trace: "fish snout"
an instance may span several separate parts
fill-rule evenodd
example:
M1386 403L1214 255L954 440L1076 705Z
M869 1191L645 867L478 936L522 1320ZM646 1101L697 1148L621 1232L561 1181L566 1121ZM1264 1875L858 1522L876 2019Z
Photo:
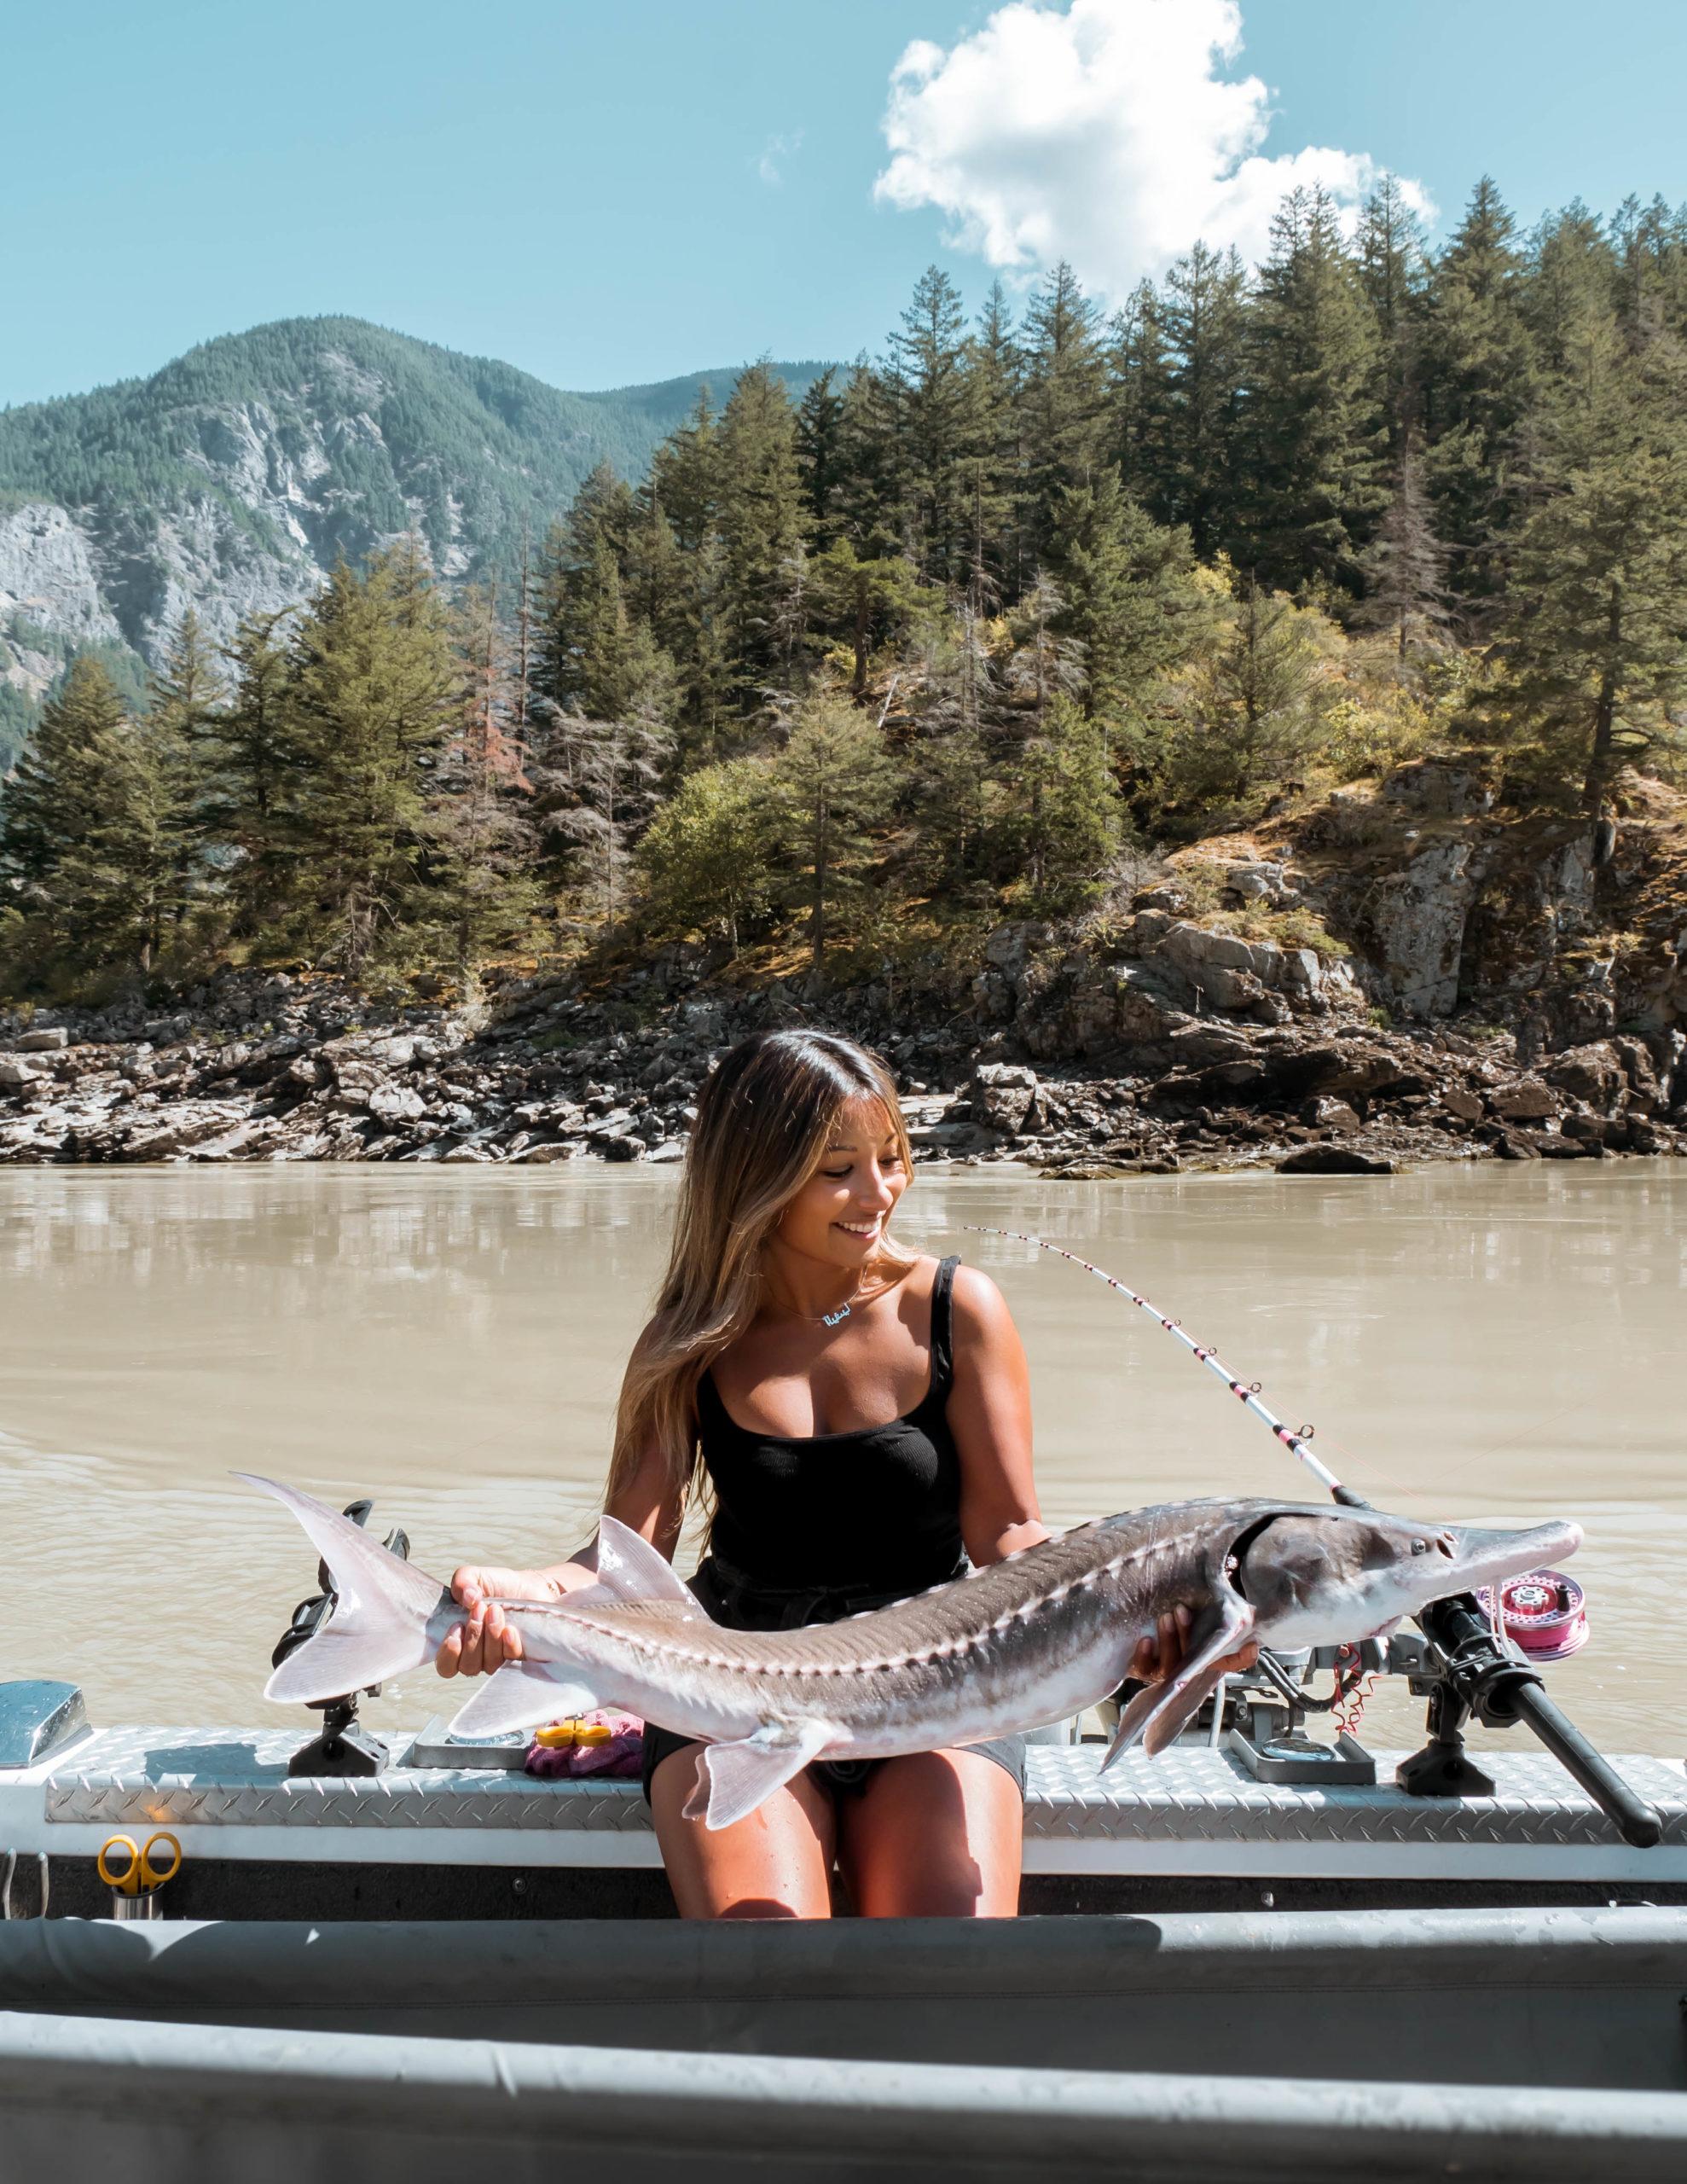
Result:
M1568 1557L1581 1545L1584 1535L1580 1525L1568 1520L1557 1520L1521 1531L1504 1531L1447 1525L1429 1536L1439 1551L1429 1558L1447 1577L1447 1591L1470 1589L1496 1583ZM1451 1543L1452 1554L1448 1559L1443 1542Z

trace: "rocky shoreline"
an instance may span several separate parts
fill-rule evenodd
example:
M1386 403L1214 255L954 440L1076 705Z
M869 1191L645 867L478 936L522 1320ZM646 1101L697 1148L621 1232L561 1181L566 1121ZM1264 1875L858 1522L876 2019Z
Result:
M1023 927L1006 928L969 1012L933 1026L873 1018L871 996L811 1005L777 979L746 990L698 981L647 996L633 1023L628 1001L582 994L573 981L510 978L477 1009L426 1002L378 1008L328 977L243 972L194 990L175 1014L67 1008L0 1019L0 1165L188 1164L315 1160L536 1165L582 1159L663 1165L681 1160L700 1082L729 1045L762 1025L803 1022L870 1040L892 1060L918 1161L1022 1164L1071 1180L1217 1168L1271 1167L1287 1173L1377 1173L1438 1160L1610 1158L1687 1153L1687 1066L1676 1034L1591 1039L1521 1066L1516 1034L1433 1024L1404 1031L1377 1028L1353 983L1323 976L1311 951L1280 1007L1258 1008L1261 950L1234 996L1250 1013L1208 1015L1179 1007L1140 956L1109 970L1110 1023L1092 1032L1104 1050L1037 1062L1023 1033L1048 1020L1022 1007L1018 1031L989 1027L993 979L1019 979L1036 957ZM1197 945L1163 913L1148 913L1186 952Z
M141 1003L0 1011L0 1165L310 1160L542 1164L583 1158L658 1165L681 1160L699 1084L731 1045L760 1027L801 1023L862 1040L892 1065L919 1160L1018 1163L1070 1178L1263 1165L1290 1173L1378 1173L1430 1160L1644 1158L1687 1153L1687 796L1628 774L1604 840L1585 819L1551 813L1498 816L1492 788L1460 760L1422 760L1248 834L1212 838L1167 859L1148 883L1064 928L1023 918L996 926L970 960L884 966L884 979L837 990L693 947L666 947L641 961L559 971L493 967L478 993L454 1002L434 977L381 1002L318 971L223 970L163 1008Z

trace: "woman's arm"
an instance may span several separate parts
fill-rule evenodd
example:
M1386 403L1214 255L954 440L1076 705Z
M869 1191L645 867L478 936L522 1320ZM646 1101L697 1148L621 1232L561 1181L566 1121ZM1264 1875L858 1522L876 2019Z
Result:
M1033 1475L1029 1376L1023 1346L1007 1307L993 1281L977 1269L961 1267L956 1272L954 1291L954 1383L947 1414L962 1467L961 1525L967 1554L975 1565L983 1566L1050 1536L1040 1517ZM1160 1617L1157 1635L1140 1640L1130 1665L1129 1676L1145 1682L1158 1682L1177 1672L1191 1619L1186 1607ZM1251 1643L1220 1664L1226 1670L1251 1666L1259 1648Z
M1033 1474L1031 1407L1029 1368L1022 1341L1007 1307L994 1283L977 1269L963 1267L956 1269L953 1294L954 1382L947 1411L961 1468L960 1521L965 1547L974 1565L983 1566L1049 1536L1040 1516Z
M470 1611L464 1623L448 1634L436 1658L437 1672L443 1676L489 1673L523 1653L520 1634L505 1620L496 1599L552 1601L595 1582L598 1538L594 1533L590 1542L564 1563L526 1572L474 1565L459 1567L451 1578L452 1595ZM606 1513L645 1537L671 1562L684 1519L681 1496L670 1482L660 1450L652 1444L629 1479L607 1505Z

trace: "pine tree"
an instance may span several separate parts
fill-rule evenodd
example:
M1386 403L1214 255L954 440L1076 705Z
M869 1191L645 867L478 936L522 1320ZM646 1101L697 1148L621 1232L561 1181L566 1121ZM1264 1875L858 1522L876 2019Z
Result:
M723 599L732 660L741 701L750 707L768 689L790 690L795 682L801 617L791 613L793 598L803 586L807 519L797 442L797 421L783 381L762 363L742 373L722 416L719 440L720 528L724 555Z
M1664 333L1680 340L1687 332L1687 207L1677 211L1657 196L1644 209L1632 195L1619 209L1611 224L1610 241L1620 261L1617 308L1626 340L1638 350Z
M960 299L948 276L934 265L922 275L878 374L896 455L894 475L902 547L921 584L962 589L970 568L972 528L965 490L965 466L978 439L978 408Z
M108 821L112 808L110 778L120 770L119 737L126 718L124 705L105 668L91 657L75 658L57 688L44 704L32 738L5 785L3 804L0 804L0 865L8 875L28 882L44 883L55 873L67 854L96 834Z
M496 589L468 592L459 606L459 643L467 673L455 734L445 748L428 787L424 892L417 897L412 921L441 935L460 973L467 971L496 944L516 937L542 902L536 880L536 834L530 809L534 789L525 770L527 752L521 729L519 672L507 632L500 621Z
M1010 591L1017 591L1023 579L1023 543L1013 519L1021 488L1020 397L1023 363L1002 284L998 279L987 296L970 342L973 442L961 483L968 540L965 603L975 619L995 610Z
M106 670L97 660L84 656L75 659L43 708L35 734L8 783L0 814L0 871L24 884L18 892L26 933L47 950L79 966L126 965L143 973L151 969L161 926L161 787L154 762L156 750L143 740Z
M1052 698L1036 729L998 769L1007 793L1000 831L1012 844L1027 892L1039 909L1073 909L1101 886L1121 834L1121 804L1108 762L1101 727L1063 693Z
M203 852L209 790L208 764L214 719L227 694L213 648L192 607L182 617L165 648L163 664L149 677L149 704L136 732L147 787L148 834L153 843L156 874L153 892L150 956L155 960L164 945L166 928L179 926L209 880Z
M803 479L809 537L815 550L823 552L844 532L844 489L848 473L844 427L846 398L838 390L838 369L829 366L809 386L797 410L797 452Z
M1069 602L1058 587L1046 576L1039 576L1006 619L1012 648L1000 678L1000 693L1005 702L999 723L1011 735L1040 732L1048 706L1058 696L1075 696L1087 685L1087 670L1082 642L1068 633Z
M659 574L651 563L670 535L654 502L640 511L622 482L601 465L582 486L565 522L554 529L547 545L542 583L536 684L551 703L596 717L619 718L643 702L670 715L677 701L673 670L646 619L629 611L625 588L629 579L652 590Z
M1439 653L1446 644L1448 630L1446 553L1435 534L1417 453L1408 440L1402 456L1394 497L1361 559L1366 591L1357 618L1363 626L1391 630L1396 638L1398 663L1404 668L1412 648Z
M1250 324L1253 374L1245 426L1250 503L1239 553L1274 584L1298 585L1312 579L1357 588L1357 556L1388 499L1379 473L1387 439L1378 391L1379 342L1376 325L1340 236L1332 205L1321 190L1296 189L1286 198L1272 226L1272 255L1261 272L1259 297Z
M574 851L604 922L606 938L613 933L629 906L629 868L634 846L659 807L662 781L674 748L674 739L660 719L636 712L627 718L605 721L571 714L561 717L553 738L552 766L567 781L569 799L549 815L549 828Z
M1363 206L1355 249L1360 288L1372 311L1381 341L1381 399L1388 423L1390 450L1398 456L1412 426L1418 319L1426 273L1422 224L1396 177L1384 173Z
M1192 582L1193 556L1186 531L1157 526L1139 504L1122 495L1116 472L1106 468L1093 485L1064 490L1056 518L1052 567L1067 604L1062 627L1082 646L1087 711L1105 723L1118 721L1161 676L1181 661L1197 639L1206 619L1205 598Z
M1577 200L1560 212L1545 219L1531 239L1526 276L1520 290L1523 317L1533 336L1536 357L1545 375L1586 379L1590 348L1612 355L1620 345L1618 310L1622 285L1619 263L1601 220Z
M283 919L294 880L299 804L306 760L292 710L293 661L285 628L299 611L291 607L246 618L221 655L235 678L229 702L208 717L205 727L206 834L212 845L239 853L223 880L235 904L234 930L243 938L254 939Z
M1169 360L1160 299L1151 281L1143 280L1110 323L1108 345L1110 382L1108 447L1121 484L1128 496L1149 505L1162 488L1167 468L1166 438Z
M1449 586L1464 599L1475 604L1493 595L1503 580L1503 535L1518 512L1520 439L1533 404L1537 378L1534 349L1523 315L1523 262L1515 243L1515 224L1489 177L1477 183L1460 228L1435 260L1425 297L1415 404L1423 437L1425 479L1437 531L1452 552Z
M1146 503L1162 523L1186 525L1197 553L1209 556L1236 537L1238 525L1238 433L1247 372L1244 268L1234 249L1222 258L1199 243L1168 273L1157 322L1164 346L1163 380L1151 449L1153 473L1144 479Z
M871 851L867 830L886 816L900 787L900 770L871 719L838 697L823 694L802 706L788 742L775 763L774 777L782 804L784 838L799 874L799 897L808 906L813 978L820 984L826 977L828 944L843 911L861 894L863 867Z
M776 823L774 787L766 765L747 758L703 768L687 776L672 799L658 811L638 845L636 858L648 888L645 921L652 933L685 938L695 933L719 934L736 958L745 921L763 915L770 905L773 875L770 857Z
M361 575L339 564L304 620L298 636L292 710L304 773L295 833L306 931L327 958L342 960L356 976L382 939L413 909L418 858L426 830L427 775L461 719L461 685L444 606L413 538L372 559Z
M1020 406L1024 462L1024 525L1029 553L1041 561L1050 551L1062 490L1089 485L1105 458L1108 416L1108 366L1094 305L1085 297L1071 268L1063 261L1051 271L1033 299L1023 326L1024 375Z
M1187 723L1173 750L1168 770L1174 792L1204 799L1237 799L1263 783L1282 781L1313 746L1319 728L1314 695L1320 667L1319 616L1297 609L1284 595L1267 592L1250 578L1243 582L1227 634L1189 677L1186 697Z
M910 563L897 555L877 560L860 560L848 542L841 540L807 565L812 616L816 630L842 638L851 648L853 657L851 694L859 703L866 694L872 655L876 647L907 636L922 617L938 612L942 604L942 593L919 585Z
M1514 602L1506 630L1510 680L1527 715L1568 735L1582 766L1585 808L1597 815L1620 758L1678 739L1667 713L1687 687L1687 433L1682 423L1687 380L1673 352L1661 344L1643 356L1613 360L1575 409L1559 416L1548 474L1556 490L1521 526L1515 541Z

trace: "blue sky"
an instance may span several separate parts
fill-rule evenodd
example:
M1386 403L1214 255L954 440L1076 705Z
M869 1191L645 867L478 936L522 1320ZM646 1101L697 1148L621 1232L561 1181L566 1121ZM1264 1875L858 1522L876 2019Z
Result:
M431 0L293 0L284 9L187 0L61 0L55 9L0 0L7 122L0 143L0 402L26 401L149 371L198 340L285 315L345 311L580 388L657 379L757 354L840 357L878 346L922 266L936 258L976 299L999 265L1022 282L1045 257L1068 253L1094 287L1118 291L1181 243L1191 212L1247 243L1279 180L1311 173L1353 185L1365 159L1417 180L1447 223L1485 169L1526 222L1577 195L1607 212L1629 191L1687 200L1687 136L1678 119L1687 12L1662 0L1631 0L1603 17L1563 0L1419 0L1401 8L1324 0L1240 0L1241 52L1202 55L1203 29L1223 32L1226 0L1027 0L1007 15L948 0L722 0L707 10L662 0L505 0L474 9ZM897 63L913 40L930 49L900 80L901 145L888 197L874 183L892 164L884 126ZM1253 74L1270 98L1236 91Z

